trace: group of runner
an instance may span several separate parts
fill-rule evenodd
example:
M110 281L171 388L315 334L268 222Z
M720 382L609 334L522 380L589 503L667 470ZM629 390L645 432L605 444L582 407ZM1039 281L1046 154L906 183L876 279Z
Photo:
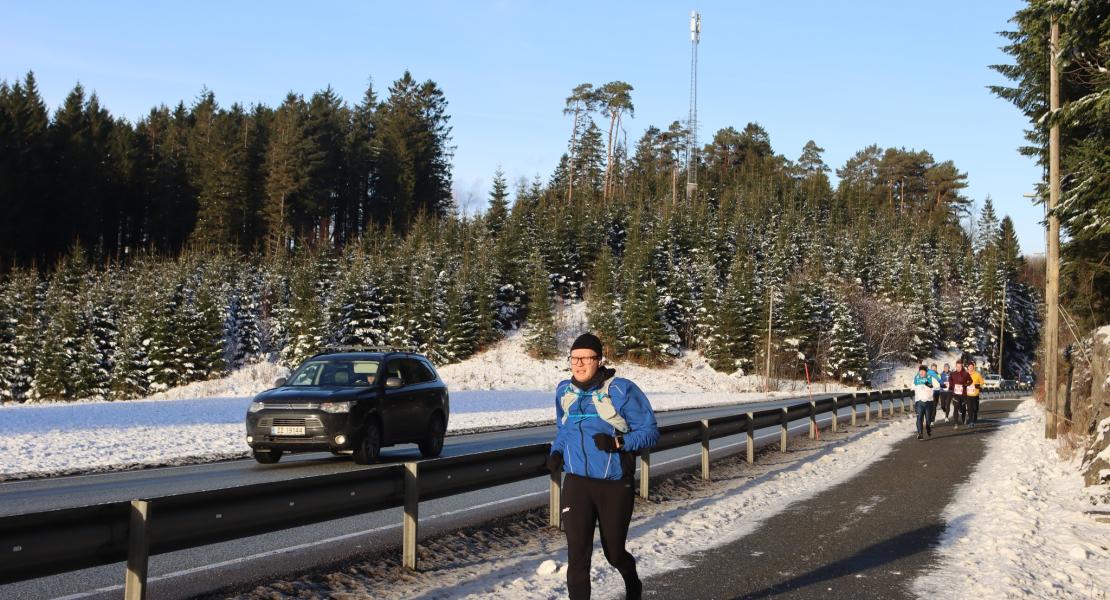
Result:
M945 422L952 422L955 413L954 428L958 430L961 425L971 428L978 424L979 398L984 381L982 375L977 371L974 359L964 358L957 361L954 372L946 362L943 367L943 371L939 372L935 363L928 367L924 364L920 365L913 383L914 387L917 436L919 440L931 437L933 424L936 419L938 402L945 415Z

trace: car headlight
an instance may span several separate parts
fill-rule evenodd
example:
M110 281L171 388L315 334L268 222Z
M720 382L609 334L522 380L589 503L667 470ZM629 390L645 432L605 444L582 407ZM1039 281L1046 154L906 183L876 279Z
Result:
M265 408L264 403L255 401L250 404L248 411L250 413L254 413L259 411Z
M320 404L320 410L327 413L348 413L350 410L353 403L349 401L345 402L324 402Z

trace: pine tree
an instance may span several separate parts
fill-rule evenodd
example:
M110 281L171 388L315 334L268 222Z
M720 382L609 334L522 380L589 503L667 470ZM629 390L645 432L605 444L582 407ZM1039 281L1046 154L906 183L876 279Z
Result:
M714 369L728 373L740 370L748 371L754 367L753 360L756 354L756 342L759 327L757 301L754 296L754 281L749 258L737 254L730 267L727 282L710 306L706 319L710 329L705 353Z
M620 350L633 361L648 365L660 364L669 361L667 351L670 340L663 323L657 286L652 271L646 242L640 247L630 250L624 263L624 282L623 327L619 345Z
M115 399L141 398L147 395L151 387L151 376L150 349L154 338L157 309L157 294L147 288L153 286L142 269L132 269L126 276L127 286L120 290L124 299L118 324L118 333L114 367L109 384L111 397Z
M184 313L184 328L186 333L183 338L187 345L181 349L183 354L190 357L191 370L187 371L186 381L208 380L226 374L227 366L225 361L224 328L227 305L225 301L226 296L222 294L217 286L201 281L192 292Z
M261 276L252 264L240 277L234 293L231 319L234 325L229 328L232 335L230 341L227 361L231 369L237 369L259 360L263 352L262 284Z
M827 373L838 380L851 383L864 383L869 375L869 367L863 338L857 320L852 314L846 302L838 297L832 301L832 328L830 332L830 345L828 353Z
M622 336L621 328L623 313L621 304L618 298L612 257L608 247L603 247L596 260L587 298L587 307L589 326L605 345L603 355L613 357L618 356L616 343Z
M987 311L981 293L981 284L980 269L976 263L963 271L969 276L961 287L960 306L960 348L963 353L975 356L982 356L988 348Z
M301 96L290 93L275 113L265 165L266 177L265 186L266 200L262 210L266 224L268 249L272 253L286 248L294 234L305 234L311 212L311 176L320 152L308 134L307 125L307 106Z
M313 355L323 350L326 342L325 328L327 321L318 293L318 284L315 269L312 264L303 260L293 267L290 284L290 303L287 330L288 342L281 352L281 362L288 367L294 368Z
M22 401L26 399L33 379L34 369L34 339L37 317L35 311L37 281L33 272L18 270L9 274L0 286L0 401Z
M81 376L80 364L84 359L82 352L82 340L88 328L80 301L85 283L85 274L88 268L83 251L77 245L74 249L73 256L63 261L51 278L43 303L41 331L35 360L36 368L31 394L34 398L60 400L86 397L88 391Z
M444 353L450 363L466 359L474 353L478 346L478 308L474 291L467 284L470 274L464 269L461 279L451 286L447 297L448 307L444 337Z
M372 347L385 345L387 335L381 297L375 274L371 271L361 255L354 255L341 282L336 304L336 314L331 329L335 334L335 340L338 345Z
M533 254L530 264L531 275L529 279L528 329L526 339L526 348L532 357L542 359L549 359L557 356L556 332L554 320L554 307L551 289L551 281L542 260L538 254Z
M504 228L509 217L508 185L503 172L499 167L494 175L490 196L489 207L486 214L486 222L490 237L495 241Z
M160 392L186 382L191 367L187 357L182 354L181 349L187 342L183 338L185 331L183 321L186 302L183 278L173 268L162 274L161 281L151 290L153 306L151 313L150 336L147 346L150 378L150 392Z
M84 392L90 397L102 399L110 396L110 383L112 372L115 368L118 331L116 308L110 291L113 281L111 277L107 276L90 286L83 300L87 329L81 343L80 375Z

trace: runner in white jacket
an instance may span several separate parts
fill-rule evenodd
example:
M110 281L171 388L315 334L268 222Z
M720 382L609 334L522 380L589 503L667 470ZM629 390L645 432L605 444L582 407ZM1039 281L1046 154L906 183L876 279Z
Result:
M938 380L930 375L926 366L921 365L913 383L916 419L917 439L924 440L923 429L925 434L931 437L931 429L930 416L933 411L934 398L933 393L934 381Z

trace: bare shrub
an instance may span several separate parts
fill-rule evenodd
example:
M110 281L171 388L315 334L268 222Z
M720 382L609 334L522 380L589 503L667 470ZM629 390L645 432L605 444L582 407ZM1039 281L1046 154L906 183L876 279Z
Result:
M854 287L846 293L846 299L853 314L859 322L866 349L870 367L874 369L886 362L893 360L912 360L911 352L914 336L914 325L912 315L900 305L865 293L859 287Z

